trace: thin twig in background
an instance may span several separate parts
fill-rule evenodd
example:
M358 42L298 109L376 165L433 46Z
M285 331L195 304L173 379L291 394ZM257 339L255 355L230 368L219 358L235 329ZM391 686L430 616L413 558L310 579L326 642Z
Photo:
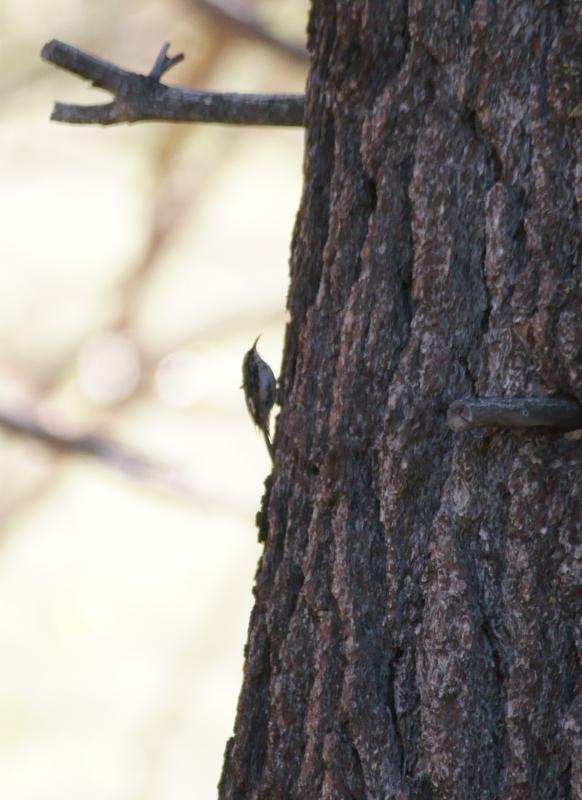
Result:
M199 508L219 508L239 519L247 518L248 510L231 499L201 491L174 467L163 465L138 454L119 443L91 434L73 435L49 428L32 417L0 409L0 427L11 433L28 437L48 446L55 453L84 455L103 463L106 467L120 471L130 478L189 502L195 502Z
M280 38L267 29L261 22L258 17L247 9L238 4L224 0L193 0L194 7L202 11L222 26L227 27L237 36L255 41L268 46L277 52L303 65L308 65L309 57L305 49Z
M91 81L97 87L111 92L115 98L113 102L91 106L56 103L51 116L51 120L77 124L98 124L105 125L141 121L206 122L246 125L289 126L302 127L304 114L304 99L303 95L208 93L166 86L155 77L156 72L164 72L176 63L179 57L167 58L168 45L164 45L152 69L152 74L147 76L128 71L57 40L53 40L44 46L41 55L47 61Z
M131 452L120 445L91 434L73 435L51 429L32 418L6 411L0 411L0 426L6 430L19 435L23 435L37 440L60 452L77 453L87 455L102 461L135 477L144 478L163 471L163 468Z

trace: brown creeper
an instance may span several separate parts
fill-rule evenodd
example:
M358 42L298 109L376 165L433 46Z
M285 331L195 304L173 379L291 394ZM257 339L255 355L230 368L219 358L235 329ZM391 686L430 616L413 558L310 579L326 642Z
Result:
M246 403L250 416L262 433L271 458L273 457L272 447L269 430L269 416L275 401L276 391L276 382L275 377L270 367L258 354L256 347L259 338L258 336L252 347L244 357L242 367L242 386L244 390Z

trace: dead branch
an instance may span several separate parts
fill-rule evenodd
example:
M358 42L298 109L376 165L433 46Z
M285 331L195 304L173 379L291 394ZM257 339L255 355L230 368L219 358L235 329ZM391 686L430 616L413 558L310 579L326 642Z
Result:
M51 116L51 120L76 124L97 124L106 125L142 121L205 122L247 125L303 126L304 100L303 95L237 94L212 93L167 86L159 81L161 76L182 59L182 54L168 58L168 43L163 46L148 76L126 70L57 40L52 40L43 47L41 58L90 81L95 86L109 91L116 98L110 103L89 106L56 102Z
M468 398L453 402L449 407L447 413L447 422L452 431L459 432L482 427L513 428L546 427L567 431L582 428L582 409L576 401L552 398Z

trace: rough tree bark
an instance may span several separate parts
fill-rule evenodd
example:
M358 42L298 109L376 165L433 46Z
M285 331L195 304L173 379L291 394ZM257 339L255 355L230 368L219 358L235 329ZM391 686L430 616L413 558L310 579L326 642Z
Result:
M228 742L219 793L225 798L398 798L541 800L582 797L582 698L580 694L581 443L575 434L550 429L450 431L445 421L448 404L462 397L561 397L582 400L581 246L582 200L582 5L579 0L314 0L308 34L312 65L306 99L305 188L293 242L288 326L281 380L274 467L257 520L265 548L257 573L243 684L233 738Z

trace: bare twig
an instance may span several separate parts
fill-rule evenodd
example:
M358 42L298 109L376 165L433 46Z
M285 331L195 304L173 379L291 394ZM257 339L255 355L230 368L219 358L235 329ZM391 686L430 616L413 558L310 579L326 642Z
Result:
M582 428L582 408L576 401L552 398L468 398L453 402L449 407L447 413L447 423L453 431L458 432L481 427L516 428L543 427L567 431Z
M93 434L73 435L49 428L30 417L0 409L0 427L12 433L25 436L45 444L57 453L85 455L99 461L109 468L118 470L133 479L155 488L168 492L176 498L195 503L201 507L215 508L219 506L222 510L232 514L239 518L248 518L248 509L233 502L226 502L223 494L218 497L199 489L191 483L189 479L174 468L165 466L148 459L115 442L103 439Z
M0 426L13 433L27 436L42 442L53 449L61 452L78 453L93 457L132 475L133 477L146 478L162 472L162 468L133 453L116 443L104 440L94 435L88 434L77 436L54 430L45 426L33 419L5 411L0 411Z
M112 93L115 98L113 102L91 106L56 103L51 116L51 120L79 124L97 124L106 125L137 121L162 120L177 122L208 122L250 125L303 126L304 100L303 95L263 95L210 93L166 86L158 78L179 60L178 56L167 58L168 45L164 45L149 76L131 72L54 39L44 46L41 54L44 59L91 81L96 86Z
M309 60L308 54L305 49L280 38L265 28L258 18L248 10L237 4L223 0L194 0L194 6L207 14L210 18L215 20L222 26L229 28L238 36L262 43L301 64L307 64Z
M166 42L162 47L151 70L150 71L149 76L159 82L164 73L168 71L176 64L184 60L185 56L182 52L172 57L168 56L170 44Z

